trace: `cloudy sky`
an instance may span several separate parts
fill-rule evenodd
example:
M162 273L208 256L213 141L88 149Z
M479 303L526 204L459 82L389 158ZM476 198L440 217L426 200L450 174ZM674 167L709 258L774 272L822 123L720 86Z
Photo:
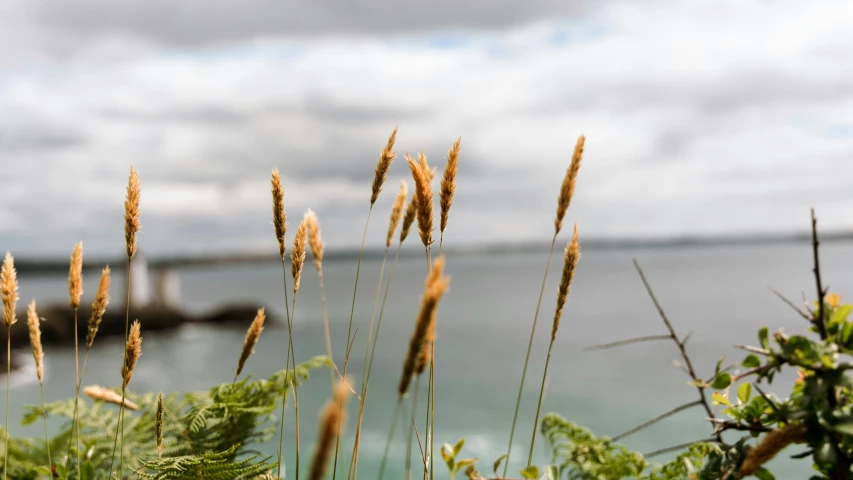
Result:
M0 249L28 253L66 252L80 238L90 251L121 253L123 192L130 164L140 171L143 189L143 250L172 253L201 250L270 248L273 242L269 208L269 170L275 165L282 171L292 227L308 206L317 211L330 246L357 246L369 202L371 175L379 150L394 127L399 125L398 158L375 213L375 243L381 242L390 202L401 178L410 178L401 154L423 150L432 164L440 167L453 140L463 137L457 195L447 235L448 244L549 239L556 194L578 134L587 134L587 150L569 220L578 222L586 236L612 237L790 231L807 228L808 207L816 206L825 228L853 228L853 6L843 1L665 0L652 1L506 0L473 1L217 0L193 1L92 0L24 2L0 0Z

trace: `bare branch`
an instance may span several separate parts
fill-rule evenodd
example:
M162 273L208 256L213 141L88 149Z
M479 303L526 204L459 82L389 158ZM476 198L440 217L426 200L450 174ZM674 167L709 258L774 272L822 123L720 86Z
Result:
M685 345L685 347L688 341L689 341L692 336L694 332L692 331L690 331L681 341L682 345Z
M732 378L732 383L736 382L748 376L755 374L761 373L765 371L769 370L775 367L775 365L771 363L765 365L754 368L745 372L741 374L735 375Z
M757 383L753 383L753 386L759 393L769 405L774 412L774 413L778 413L778 408L775 404L767 395L758 385Z
M714 419L706 419L717 424L716 433L719 433L728 430L748 431L755 432L768 432L773 429L760 425L745 424L728 420Z
M736 344L732 347L744 350L749 352L767 356L770 355L771 351L757 347L752 346L748 345Z
M606 349L617 347L636 343L671 339L671 335L653 335L649 336L639 337L617 341L605 344L594 345L586 347L582 350L587 351Z
M817 292L818 312L817 317L813 320L823 341L827 338L827 334L824 316L824 299L826 292L822 285L822 280L820 271L819 254L819 243L817 229L817 220L813 207L811 210L812 237L812 246L814 263L813 270Z
M696 387L700 397L700 400L709 418L716 418L707 399L704 387L698 384L701 380L696 374L686 350L684 343L680 341L672 325L659 302L644 273L637 260L634 258L633 263L645 287L661 318L671 335L673 341L679 349L689 374L692 380L697 383ZM722 442L722 438L718 433L717 440Z
M808 314L801 309L792 301L786 297L780 292L772 287L768 287L774 294L806 320L811 321L812 319Z
M682 450L695 444L698 443L714 442L717 440L713 438L709 438L681 444L643 454L644 457L649 458L673 452L674 451Z
M700 400L681 405L662 414L627 431L613 437L612 440L616 442L627 436L635 433L675 414L693 407L699 406L704 403Z

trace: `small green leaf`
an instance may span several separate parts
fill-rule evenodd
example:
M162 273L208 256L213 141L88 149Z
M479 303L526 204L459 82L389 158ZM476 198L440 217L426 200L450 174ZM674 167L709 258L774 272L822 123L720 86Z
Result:
M853 435L853 421L848 421L831 426L832 429L840 433L847 435Z
M741 364L744 368L753 368L757 367L761 364L761 360L757 355L753 354L748 354L744 359Z
M770 346L769 345L769 332L768 327L763 327L758 331L758 336L759 342L762 348L769 350Z
M732 406L732 404L722 393L718 392L713 392L712 395L712 399L715 405L716 404L723 405Z
M450 471L452 472L456 471L454 463L453 446L445 442L441 448L440 453Z
M453 457L457 456L463 447L465 443L465 440L466 439L462 438L457 441L453 448Z
M721 369L723 363L725 359L725 357L721 357L718 361L715 367L715 375L719 373Z
M493 462L493 472L495 477L498 477L498 470L503 461L508 458L508 454L503 454Z
M775 480L775 476L768 470L765 468L761 467L756 471L754 475L760 480Z
M478 460L479 462L479 458L465 458L467 459L462 459L456 462L456 466L457 470L461 470L464 468L468 467L470 465L474 465Z
M752 389L752 385L749 383L744 383L739 386L737 394L739 400L741 404L747 403L751 397Z
M731 384L732 380L730 373L724 372L719 372L714 378L711 384L712 388L719 390L727 388Z
M850 314L853 310L853 305L849 304L838 306L832 313L829 319L829 324L839 324L845 321Z
M523 478L532 480L536 480L539 478L540 474L538 467L534 465L531 465L520 471Z

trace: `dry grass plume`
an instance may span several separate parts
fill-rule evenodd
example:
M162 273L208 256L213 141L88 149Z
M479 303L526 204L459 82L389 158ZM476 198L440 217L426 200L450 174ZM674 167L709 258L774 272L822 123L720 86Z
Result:
M416 212L419 231L421 239L426 248L432 243L433 217L433 191L432 191L430 170L426 160L426 156L421 152L417 161L407 153L406 158L413 176L415 187L415 196L417 203Z
M752 475L757 472L760 467L774 458L780 452L788 446L794 443L802 443L806 432L805 428L799 425L789 425L774 430L766 434L758 445L750 450L745 460L740 469L736 478L740 479Z
M342 432L345 419L345 405L351 389L348 385L348 378L344 377L336 386L333 394L333 398L328 401L321 412L318 439L309 472L309 480L322 480L325 476L327 465L334 452L335 440Z
M264 308L259 308L257 313L247 332L238 362L238 364L235 376L235 381L242 371L248 358L252 353L262 331L265 318Z
M41 341L40 320L36 311L36 301L32 300L28 306L27 317L27 322L32 350L36 366L36 372L40 384L43 380L43 362L44 354Z
M370 203L371 207L375 204L386 178L392 162L396 154L393 150L396 139L397 131L396 126L386 144L382 149L375 170L375 174L372 186L372 193Z
M562 227L563 219L568 209L574 193L576 181L580 166L583 154L585 141L585 136L582 135L578 137L570 165L567 170L560 190L555 220L555 233L559 233Z
M3 306L3 319L6 326L10 328L17 321L16 314L16 307L18 299L18 285L14 263L14 259L11 253L7 252L0 270L0 296Z
M295 235L293 249L291 253L291 271L294 283L293 287L294 295L298 292L300 285L301 275L306 255L307 233L307 222L303 219L299 226Z
M279 244L279 252L282 259L284 258L286 247L285 241L286 227L286 214L284 206L284 190L282 186L280 174L277 168L273 168L271 176L271 187L273 203L272 207L273 211L273 223L277 240Z
M78 309L83 290L82 285L82 266L83 262L82 257L82 241L76 244L70 257L69 278L69 303L72 309Z
M94 400L117 405L122 405L122 396L119 394L113 391L97 385L83 387L83 393L90 398ZM135 411L139 409L138 405L126 398L124 400L124 407Z
M416 193L413 193L412 197L410 200L403 217L402 225L400 235L400 244L407 238L411 227L416 217L417 211L417 204Z
M304 217L304 222L306 223L308 232L308 241L312 255L314 265L318 272L322 270L322 264L324 253L324 244L322 237L318 219L316 214L312 209L308 209Z
M420 356L422 355L422 350L429 350L428 343L430 332L434 332L438 304L449 284L449 277L443 276L444 258L440 256L434 263L433 267L426 279L424 291L419 312L417 316L414 331L410 339L407 354L404 361L402 373L398 386L398 393L401 397L407 393Z
M135 320L132 325L130 331L126 345L124 361L122 367L121 373L123 381L122 389L125 389L131 380L137 360L141 354L141 348L142 338L140 335L140 324L138 320Z
M126 251L128 258L132 258L137 250L137 234L140 229L140 201L141 193L138 172L131 166L127 188L125 204L125 229Z
M580 255L580 245L578 239L578 231L576 223L571 241L567 245L565 250L564 263L560 283L558 289L557 301L551 334L552 342L555 338L559 327L562 314L576 269Z
M452 204L453 197L455 190L455 179L458 168L458 160L461 141L461 136L453 145L448 153L447 161L442 178L440 190L440 232L443 233L446 229L449 211Z
M109 303L110 271L109 265L102 270L97 291L92 306L92 312L88 324L88 330L86 340L86 344L87 348L91 348L106 310Z
M399 223L404 209L408 191L407 183L402 179L401 185L392 208L386 242L386 248L390 248L394 234Z

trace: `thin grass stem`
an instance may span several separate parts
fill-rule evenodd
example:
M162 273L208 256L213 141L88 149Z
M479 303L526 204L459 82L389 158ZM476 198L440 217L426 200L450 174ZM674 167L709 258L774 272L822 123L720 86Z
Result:
M528 458L527 462L527 466L531 465L534 449L539 416L540 416L548 370L554 341L553 336L550 342L545 365L537 406L536 414L533 426L533 430Z
M527 350L516 402L511 430L502 477L506 477L510 459L516 425L523 392L523 390L532 349L538 317L541 306L543 296L557 237L556 232L553 237L549 252L548 259L542 282L533 321Z
M409 427L407 444L406 463L406 473L405 480L410 480L411 476L411 455L412 443L414 439L415 415L416 417L418 398L421 380L421 375L418 374L415 386L415 391L413 397L411 413L411 422Z
M284 418L286 402L287 388L287 370L290 360L289 349L286 358L285 378L282 391L282 405L280 419L280 435L277 453L277 463L278 477L281 478L281 466L284 424ZM286 311L286 316L289 330L292 334L291 316L288 297L287 276L284 254L282 252L281 257L283 280L283 287ZM291 337L288 344L290 346L292 339Z
M382 480L387 463L388 456L390 449L392 439L395 432L398 418L402 409L403 396L399 396L397 402L392 418L391 424L386 441L386 443L380 465L378 476L378 480Z
M48 435L47 422L47 413L45 410L44 389L42 380L40 382L40 390L41 404L43 413L44 421L44 430L46 443L46 447L48 460L48 467L52 467L52 461L50 449L50 439Z
M365 242L373 206L373 202L371 202L366 221L357 263L356 279L355 279L348 330L347 335L347 341L345 355L343 376L346 378L349 354L351 347L352 328L354 315L354 310L361 262L362 260ZM336 476L340 445L340 432L336 435L335 456L333 466L333 473L332 480L335 480Z
M78 308L74 308L74 334L75 356L75 380L76 386L74 411L72 428L77 431L75 440L76 444L76 466L78 478L82 478L80 470L80 443L79 420L78 412L79 406L80 377L79 362L78 333Z
M4 425L5 427L4 462L4 480L7 478L8 467L9 435L9 409L10 387L11 365L11 323L7 327L7 364L6 387L6 398L5 421Z

